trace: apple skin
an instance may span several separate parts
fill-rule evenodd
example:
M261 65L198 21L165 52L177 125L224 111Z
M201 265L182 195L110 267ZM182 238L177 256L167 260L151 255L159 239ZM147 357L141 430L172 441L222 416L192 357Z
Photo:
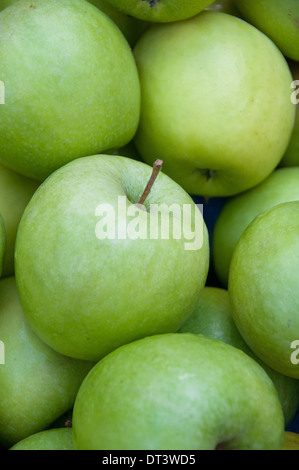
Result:
M154 158L164 159L164 172L178 182L189 194L210 197L233 196L258 184L271 174L281 160L289 142L295 119L295 110L290 99L291 72L285 59L274 43L258 30L244 21L231 15L210 11L205 11L191 19L172 24L155 25L148 29L135 46L134 53L140 77L142 106L140 124L134 140L143 160L152 165Z
M102 152L106 149L124 146L133 138L139 121L140 105L140 88L137 70L131 48L119 29L106 15L93 5L82 0L38 0L34 2L21 0L2 11L0 17L0 61L1 79L5 85L5 105L0 106L1 145L0 160L4 165L19 173L37 180L42 181L56 169L73 159Z
M193 16L197 14L210 4L212 3L212 0L188 0L186 3L179 0L107 0L112 6L129 15L142 20L159 23L163 23L179 21Z
M254 218L263 212L279 204L294 200L299 200L299 167L297 168L281 168L277 169L265 180L259 185L241 194L227 200L221 210L214 227L211 244L212 248L212 262L218 279L221 285L226 288L228 287L229 267L234 250L241 235Z
M111 6L107 1L103 0L88 0L88 2L92 4L98 8L109 17L117 25L124 35L131 47L133 47L139 38L148 27L148 22L141 21L137 19L125 14L121 12L117 9ZM0 11L14 3L19 0L0 0Z
M87 0L92 4L98 8L111 18L114 22L120 29L126 38L129 43L131 47L134 47L137 41L149 26L149 22L139 20L122 12L118 9L110 5L107 1L101 0Z
M16 2L18 0L0 0L0 11Z
M0 280L0 322L1 340L5 346L5 364L0 366L0 379L1 383L0 396L0 446L7 448L30 435L43 430L65 412L72 408L79 388L84 378L94 364L93 362L75 360L58 354L42 342L31 329L26 321L19 299L14 277Z
M260 364L272 380L275 386L283 410L285 421L285 426L287 426L293 421L299 406L299 381L281 374L264 364L250 349L240 334L235 324L232 314L228 291L222 288L205 286L201 293L200 299L195 310L179 331L181 333L187 333L200 334L213 339L225 342L241 350L250 356Z
M255 26L267 35L280 49L285 56L291 59L299 61L299 4L297 0L265 0L261 1L251 0L235 0L235 4L240 11L244 19Z
M293 131L289 145L282 160L280 164L281 167L288 167L299 166L299 95L298 91L299 87L297 84L295 91L295 97L298 102L296 106L296 116L295 123ZM289 61L290 68L293 76L294 81L299 81L299 62L293 62Z
M6 236L6 250L4 260L2 276L5 277L9 277L14 275L14 253L16 237L19 223L23 214L24 210L40 183L34 180L25 177L7 168L0 164L0 213L2 216L4 224Z
M191 197L164 173L160 173L145 203L146 208L151 204L191 204L191 208L196 209L203 225L203 244L200 250L185 250L185 238L151 239L149 235L144 239L98 239L95 232L100 219L94 215L99 204L111 204L117 217L118 196L126 197L127 207L132 207L139 199L152 173L152 168L145 164L122 156L98 155L75 160L52 174L38 189L25 210L18 231L15 255L16 276L20 297L28 322L43 341L62 354L80 359L97 360L121 345L148 335L176 331L193 311L206 280L209 267L209 242L207 228ZM148 224L150 213L140 209L141 225Z
M5 228L3 220L1 213L0 214L0 278L2 275L3 271L3 267L6 249L6 237Z
M29 451L36 450L40 451L43 450L50 451L54 450L59 451L71 451L75 450L73 445L72 432L72 428L58 428L56 429L45 430L27 437L13 446L9 450Z
M299 366L291 362L291 355L294 351L290 348L293 341L298 340L299 322L298 312L299 306L298 286L299 282L298 262L299 252L299 201L293 201L278 205L255 218L243 233L236 247L231 261L228 288L234 321L243 338L255 354L270 367L285 375L299 379Z
M75 450L164 450L265 449L280 449L284 441L283 415L276 391L271 380L257 363L241 351L227 344L200 335L173 333L144 338L138 341L122 346L97 363L84 380L77 395L73 411L73 437Z

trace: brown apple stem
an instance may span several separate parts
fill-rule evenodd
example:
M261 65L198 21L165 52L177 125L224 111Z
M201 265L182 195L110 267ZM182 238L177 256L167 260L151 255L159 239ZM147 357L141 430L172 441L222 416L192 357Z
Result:
M163 160L158 159L154 162L153 169L153 170L150 178L145 188L143 193L139 199L138 203L139 205L143 205L147 197L150 192L157 177L161 169L163 164Z

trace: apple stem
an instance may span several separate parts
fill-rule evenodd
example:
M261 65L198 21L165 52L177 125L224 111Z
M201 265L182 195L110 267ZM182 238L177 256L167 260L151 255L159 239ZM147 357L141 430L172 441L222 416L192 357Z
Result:
M163 160L158 159L154 162L153 169L153 170L150 178L145 188L143 193L139 199L138 203L139 205L143 205L147 197L150 192L157 177L161 169L163 164Z

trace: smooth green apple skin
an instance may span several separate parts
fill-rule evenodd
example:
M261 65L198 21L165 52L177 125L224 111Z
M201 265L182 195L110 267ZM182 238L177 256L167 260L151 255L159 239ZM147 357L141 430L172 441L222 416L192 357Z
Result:
M260 183L275 169L286 150L294 124L295 110L290 99L291 72L285 59L274 43L258 30L244 21L231 15L206 10L190 20L172 24L155 25L148 29L133 49L139 72L142 104L140 124L134 140L141 156L149 165L158 157L164 160L164 171L190 194L210 197L235 195Z
M14 275L14 253L16 237L20 220L27 205L40 183L34 180L25 177L7 168L0 164L0 212L2 216L4 224L6 236L6 249L2 273L3 277L9 277Z
M60 353L81 359L97 360L121 345L147 335L176 331L195 307L201 289L205 284L209 268L209 242L207 228L199 212L200 219L203 224L203 244L201 249L190 251L185 249L185 240L173 238L171 232L169 239L151 239L148 233L145 239L117 239L98 239L95 232L100 219L94 214L99 204L111 204L117 217L118 196L127 196L126 203L128 208L137 202L145 187L153 170L146 164L121 156L98 155L75 160L52 174L38 189L26 209L19 227L15 253L16 277L21 300L27 318L34 331L48 344ZM196 207L190 196L178 185L161 172L144 204L147 208L152 204L191 204L192 213ZM140 209L141 225L149 224L150 213ZM120 221L126 220L119 214Z
M173 22L183 20L193 16L205 9L208 5L212 3L212 0L190 0L183 2L180 0L158 0L154 1L150 0L107 0L107 3L109 3L116 8L125 13L136 18L156 23L162 23Z
M260 1L252 0L235 0L235 4L240 11L244 19L255 26L267 35L280 49L285 56L291 59L299 61L299 4L297 0L264 0Z
M73 406L76 395L83 380L94 364L93 362L75 360L58 354L42 342L33 332L25 318L20 302L14 277L0 280L0 336L5 348L5 364L0 365L0 380L1 384L0 395L0 446L7 448L30 435L43 430Z
M0 277L2 276L3 272L3 267L6 250L6 235L5 228L3 220L1 213L0 214Z
M126 145L134 136L139 121L140 105L140 88L137 70L131 48L117 26L106 15L93 5L82 0L38 0L34 2L21 0L2 11L0 15L0 61L1 79L5 86L5 105L0 106L0 116L1 138L0 161L11 169L41 182L56 169L73 159L102 152L107 149Z
M228 284L229 270L231 260L234 250L241 235L254 218L263 212L279 204L294 200L299 200L299 168L278 168L270 176L259 185L245 192L227 200L222 209L217 219L213 230L212 239L212 261L218 279L223 287L227 288Z
M299 366L292 363L291 358L292 351L291 344L298 339L299 323L299 297L298 293L299 275L298 267L299 247L299 200L280 204L256 217L243 233L236 247L231 261L228 288L234 321L243 338L256 355L265 363L282 374L299 379Z
M243 352L227 344L200 335L173 333L144 338L138 341L122 346L97 363L83 382L76 398L73 413L73 433L74 445L77 450L163 450L212 450L217 448L232 449L278 449L282 447L284 430L282 410L273 383L261 367Z
M102 11L111 18L114 22L120 29L124 35L131 47L134 47L137 41L149 26L149 23L145 21L139 20L120 11L119 9L112 6L106 1L102 0L87 0Z
M137 19L125 14L121 12L117 9L111 6L107 1L103 0L88 0L88 2L92 4L98 8L109 17L117 25L124 35L131 47L133 47L139 38L148 27L148 22L141 21ZM0 11L14 3L19 0L0 0Z
M213 339L225 342L241 350L250 356L261 365L272 380L276 388L283 411L285 420L286 427L291 423L295 416L299 406L299 381L281 374L264 364L252 351L245 342L238 330L234 321L231 309L228 291L222 288L205 286L201 292L200 299L195 310L179 331L181 333L187 333L200 334Z
M294 91L295 95L295 101L297 102L296 107L296 114L295 123L293 131L289 145L283 158L280 164L281 167L288 167L299 166L299 91L299 87L297 84ZM293 77L294 81L299 81L299 62L289 62L290 67Z
M30 451L35 450L42 451L40 450L51 451L71 451L75 450L73 445L72 430L71 428L59 428L55 429L45 430L27 437L14 445L8 450Z

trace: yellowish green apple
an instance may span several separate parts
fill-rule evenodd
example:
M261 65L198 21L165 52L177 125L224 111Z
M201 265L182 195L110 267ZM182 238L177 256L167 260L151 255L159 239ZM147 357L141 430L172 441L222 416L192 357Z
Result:
M9 450L30 451L36 450L39 451L73 451L74 449L72 435L72 428L58 428L56 429L52 429L41 431L30 436L24 439L12 446Z
M232 256L237 243L240 237L251 221L261 213L281 203L299 199L299 168L278 168L267 179L257 186L239 195L228 199L225 203L217 219L213 230L212 239L212 260L217 277L223 287L227 287L228 283L229 269Z
M174 333L148 337L118 348L96 364L84 380L76 397L73 414L73 435L75 450L186 450L243 449L281 449L284 442L284 419L277 393L272 381L259 364L240 350L226 343L199 335L184 333Z
M210 197L235 195L257 185L272 173L282 158L289 142L295 119L295 110L290 98L292 76L286 60L275 44L255 27L234 16L213 11L205 11L190 19L172 24L154 25L146 31L133 50L139 72L142 100L140 125L135 137L136 146L142 158L151 165L156 158L164 159L164 171L190 194Z
M140 103L140 91L138 75L132 51L123 34L108 16L93 5L83 0L38 0L34 1L20 0L2 11L0 15L0 79L5 87L5 104L0 106L1 145L0 152L0 161L11 169L41 182L56 169L74 159L101 152L108 149L126 145L134 135L139 121Z
M72 407L79 388L86 375L94 364L86 361L79 361L58 354L42 342L29 327L20 304L14 277L0 280L0 338L4 348L4 359L0 365L0 380L1 384L0 393L0 447L7 448L27 437L46 428L60 416Z
M298 61L299 59L299 4L298 0L264 0L260 1L254 0L235 0L235 4L240 11L245 20L253 24L274 41L286 57Z
M276 388L283 410L286 427L293 421L299 406L299 381L281 374L264 364L252 351L245 342L238 330L234 321L231 309L228 291L222 288L205 286L201 292L200 298L196 308L193 313L187 320L179 332L186 333L200 334L210 338L225 342L243 351L250 356L260 364L271 378Z
M38 336L50 346L62 354L80 359L97 360L121 345L145 336L176 331L193 311L206 281L209 267L209 245L208 232L201 213L190 196L176 183L161 171L158 176L146 200L140 206L140 198L148 184L154 170L143 162L116 155L98 155L75 160L56 171L39 187L25 210L19 227L15 252L17 285L27 320Z
M111 18L120 29L124 35L132 48L139 38L148 27L149 26L148 22L140 20L120 11L119 9L114 7L105 0L87 0L94 5L102 11Z
M16 2L18 0L0 0L0 11Z
M98 8L108 16L112 19L113 22L117 25L124 35L132 48L134 46L137 40L141 35L148 27L148 22L141 21L137 19L125 14L118 9L112 6L104 0L87 0L92 4ZM10 5L14 3L19 0L0 0L0 11Z
M247 344L258 357L270 367L287 376L299 379L299 365L297 364L296 347L299 329L299 273L298 269L299 249L299 201L293 201L278 205L255 218L243 233L236 247L231 261L228 287L233 316L237 327Z
M152 22L162 23L179 21L193 16L204 10L205 7L212 3L212 0L190 0L186 1L176 0L107 0L111 5L123 12L133 17Z

